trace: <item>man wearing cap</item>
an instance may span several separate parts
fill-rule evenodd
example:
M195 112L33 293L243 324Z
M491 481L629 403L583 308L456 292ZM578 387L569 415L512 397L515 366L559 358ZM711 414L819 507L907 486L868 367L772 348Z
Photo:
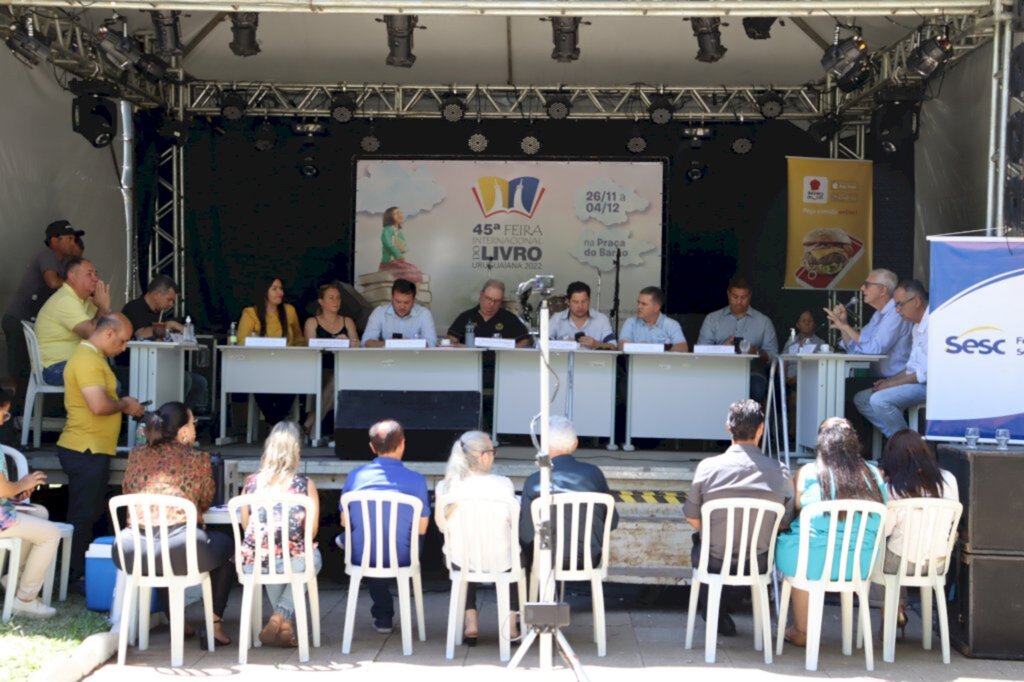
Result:
M36 253L24 271L20 283L2 320L2 324L7 346L8 371L17 383L17 399L23 399L30 371L30 362L21 321L34 322L42 306L56 290L62 286L64 279L64 261L78 254L76 242L85 231L77 230L66 220L57 220L47 226L44 240L45 248Z

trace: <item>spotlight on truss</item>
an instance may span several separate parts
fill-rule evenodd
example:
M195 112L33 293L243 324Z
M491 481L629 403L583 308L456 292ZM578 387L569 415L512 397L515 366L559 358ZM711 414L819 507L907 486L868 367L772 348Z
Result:
M226 91L222 93L220 102L221 108L221 114L226 120L235 121L239 120L243 117L248 106L247 100L241 92L235 91Z
M562 120L567 118L570 114L572 106L571 100L567 96L561 95L554 95L547 98L546 108L547 116L553 120Z
M578 60L580 55L579 42L579 29L582 19L578 17L554 16L550 18L553 32L553 49L551 58L559 62L566 63Z
M339 123L347 123L351 121L355 115L358 107L356 100L349 94L343 92L337 94L332 98L331 107L331 115L332 119Z
M167 64L154 55L143 52L140 44L131 37L120 34L110 26L105 25L98 30L97 35L99 51L117 68L124 71L133 66L145 79L155 82L162 80L166 74Z
M648 144L645 138L638 132L634 132L634 134L627 140L626 147L629 152L635 154L643 153L647 148Z
M463 98L455 93L451 92L443 96L441 102L439 109L443 119L448 122L453 123L459 122L465 117L466 111L466 106Z
M259 13L253 12L231 12L230 16L233 39L228 45L234 55L244 57L254 56L261 51L256 37L259 20Z
M687 180L691 183L699 181L706 177L709 171L708 166L703 162L695 160L690 162L690 168L687 170L686 175Z
M306 141L301 144L298 153L297 167L301 176L310 179L316 178L320 173L317 159L318 153L318 147L316 143L312 141Z
M838 28L834 44L826 49L820 62L823 69L834 77L840 90L844 92L851 92L864 85L870 75L870 67L867 44L858 34L839 41Z
M784 112L784 99L781 93L772 89L761 94L756 98L760 112L764 118L769 120L778 118Z
M278 137L275 127L269 121L265 121L256 127L254 134L254 145L255 149L261 152L271 151L276 146Z
M377 152L381 146L380 140L379 140L372 131L366 135L361 139L360 144L361 147L364 152L371 153Z
M829 141L840 131L842 124L841 120L833 113L830 113L825 116L815 121L808 127L807 132L813 140L819 143L824 143Z
M755 40L764 40L770 38L770 29L777 19L776 17L747 17L742 19L744 30L748 38Z
M387 31L388 53L385 63L390 66L405 68L411 68L416 60L413 50L413 34L418 24L418 15L400 14L396 15L384 15L383 20Z
M940 73L953 55L953 46L950 40L945 36L935 36L923 42L911 52L907 59L906 65L908 70L926 80Z
M25 17L22 27L15 24L5 42L7 46L17 58L29 66L35 66L49 58L50 54L49 43L35 33L33 17L29 15Z
M541 148L541 142L534 134L529 133L523 137L520 143L520 147L523 153L531 156L537 154Z
M691 148L696 149L700 148L705 140L711 139L715 134L713 129L701 126L699 127L688 127L683 129L682 136L689 140Z
M662 125L669 123L672 119L675 112L675 107L672 102L668 97L661 95L652 96L648 111L648 117L653 124Z
M721 35L720 31L721 19L717 17L695 17L690 19L693 32L698 42L698 52L695 58L699 61L707 63L712 63L721 59L728 50L721 43Z
M733 141L730 148L733 153L739 155L745 155L752 151L753 145L753 141L748 137L739 137Z
M88 140L93 147L100 148L110 145L117 130L117 107L111 100L91 95L80 95L72 101L72 129Z
M480 153L486 150L489 143L488 137L479 129L469 137L467 143L470 150L476 153Z
M156 54L165 59L182 55L182 46L180 36L180 10L152 10L150 14L155 32Z

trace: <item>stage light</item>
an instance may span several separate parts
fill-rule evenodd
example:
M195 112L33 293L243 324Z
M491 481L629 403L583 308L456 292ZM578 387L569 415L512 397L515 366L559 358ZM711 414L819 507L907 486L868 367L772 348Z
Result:
M941 72L953 54L953 46L950 40L944 36L936 36L923 42L911 52L907 59L906 65L908 70L926 80Z
M823 69L834 77L840 90L844 92L851 92L862 86L870 76L870 65L867 52L868 48L867 43L859 36L852 36L840 41L837 34L835 43L826 49L820 62Z
M34 66L49 59L50 53L50 48L48 43L35 34L34 25L32 16L25 16L24 27L14 27L5 42L14 55L29 66Z
M705 140L709 140L715 135L712 129L704 127L689 127L683 129L682 134L684 138L688 138L692 149L696 149L700 148Z
M690 161L690 167L686 173L686 177L689 182L696 182L707 176L709 170L706 164L700 161Z
M879 151L884 154L892 154L906 147L918 139L919 127L920 99L905 99L897 101L888 101L881 104L872 111L870 127L870 140L877 157Z
M830 113L814 122L808 127L807 132L816 142L823 143L829 141L840 131L842 124L839 118L834 114Z
M363 150L368 153L372 153L377 152L380 148L381 144L378 138L371 132L361 139L360 145Z
M154 10L149 12L155 31L156 53L166 59L182 55L182 46L180 38L180 10Z
M720 29L721 21L719 17L696 17L690 19L693 32L698 42L698 52L696 56L696 60L708 63L712 63L721 59L728 50L722 46Z
M144 78L153 82L158 82L164 78L166 74L167 64L154 55L143 53L140 45L132 38L119 34L109 26L102 26L97 33L98 41L97 45L100 51L114 66L123 71L131 66L135 67Z
M269 121L265 121L256 128L254 135L254 146L256 150L263 152L271 151L276 146L278 137L275 127Z
M639 154L643 152L647 149L647 142L645 138L637 132L627 140L626 147L628 151L634 154Z
M255 12L230 12L231 30L233 39L229 44L230 51L237 56L244 57L254 56L261 51L256 37L259 21L259 13Z
M782 93L775 91L766 91L757 97L758 106L760 112L764 118L770 120L778 118L784 111L784 99Z
M488 138L479 130L473 133L468 139L468 146L471 151L478 153L485 151L489 143Z
M157 130L158 135L170 141L176 146L181 147L187 143L190 126L189 121L179 120L165 112L163 120Z
M404 68L411 68L417 59L413 51L413 35L418 23L418 15L401 14L399 15L384 15L383 20L386 26L388 41L388 47L389 53L385 61L386 65Z
M550 20L553 32L553 49L551 57L558 62L566 63L578 60L580 55L579 42L579 26L582 20L578 17L552 16Z
M248 105L247 101L243 94L237 91L223 91L221 98L221 114L225 119L233 121L239 120L243 117Z
M660 125L668 124L672 119L676 108L668 97L661 95L652 96L648 111L648 117L651 122Z
M317 158L318 149L316 143L307 141L301 144L299 149L297 167L301 176L312 179L318 177L320 172L318 167Z
M540 151L541 143L539 139L534 134L528 134L523 137L520 143L520 147L523 153L531 156L536 154Z
M740 137L735 139L731 145L731 151L738 155L746 155L753 149L753 143L751 139L747 137Z
M358 107L356 100L350 95L344 92L336 95L332 98L331 107L331 115L332 119L339 123L348 123L353 119Z
M553 120L562 120L567 118L570 114L572 106L571 100L567 97L563 95L555 95L547 98L546 111L549 118Z
M451 123L455 123L461 121L465 116L466 110L466 106L462 97L454 93L448 93L442 97L441 103L439 108L443 119Z
M746 34L750 39L757 40L770 39L770 30L777 18L775 17L747 17L742 19L742 23Z
M297 135L311 136L318 135L325 135L327 131L323 123L316 121L300 121L292 123L292 132Z
M73 130L87 139L91 145L97 148L101 148L109 145L117 131L117 107L113 101L89 95L83 95L75 98L72 103L72 120Z

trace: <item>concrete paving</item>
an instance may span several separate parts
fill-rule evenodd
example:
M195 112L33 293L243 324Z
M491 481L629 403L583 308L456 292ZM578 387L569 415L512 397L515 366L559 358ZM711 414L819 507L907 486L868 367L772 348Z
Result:
M822 678L928 681L1024 679L1024 662L969 659L953 650L951 665L942 664L937 634L931 652L921 649L921 622L912 611L905 641L897 641L896 662L890 665L881 661L880 612L871 610L875 631L875 671L867 673L861 649L848 657L841 655L839 606L826 606L819 670L812 673L804 670L804 650L787 645L782 656L765 666L762 653L753 649L751 613L736 613L737 637L719 637L716 664L704 663L704 624L698 617L693 650L684 650L686 612L678 589L673 593L656 593L609 585L607 596L607 656L598 658L593 640L589 598L584 594L571 596L572 624L563 632L580 658L590 680L619 682L639 675L643 680L722 679L764 680ZM321 648L311 649L309 662L299 663L297 650L264 647L250 650L247 665L239 666L237 643L210 653L200 650L196 639L186 640L184 668L170 669L169 636L166 626L153 631L147 652L130 647L125 667L117 666L116 655L87 678L99 682L142 682L187 677L234 677L238 679L285 680L344 675L343 680L405 680L409 682L517 679L574 680L571 670L556 656L556 668L548 672L539 671L537 646L529 651L520 670L508 671L499 660L494 592L481 590L481 635L477 647L457 647L453 661L444 659L448 604L447 584L435 579L425 584L426 643L414 638L414 654L403 656L399 629L389 636L372 631L369 614L369 596L364 590L360 597L351 655L340 654L347 591L326 580L321 586ZM233 594L226 618L229 633L237 639L240 589ZM201 620L201 610L195 604L187 610L190 622Z

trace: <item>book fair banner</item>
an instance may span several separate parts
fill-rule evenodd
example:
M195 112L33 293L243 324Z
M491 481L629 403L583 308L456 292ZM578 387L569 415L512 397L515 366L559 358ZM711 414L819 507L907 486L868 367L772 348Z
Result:
M994 439L996 429L1009 429L1011 440L1024 441L1024 393L1021 389L1021 379L1024 375L1024 264L1024 238L951 237L930 237L930 307L928 333L927 437L937 440L961 440L969 426L979 428L981 439Z
M784 288L811 290L858 290L872 268L872 163L868 161L794 157L787 157L788 171L788 229L787 258Z
M491 277L505 282L507 299L514 297L518 284L538 274L554 274L556 294L576 279L588 283L592 291L591 306L607 313L613 304L615 255L620 256L620 321L634 310L638 289L661 283L664 166L659 162L613 162L369 160L357 164L355 236L355 272L358 288L374 305L389 302L392 282L400 277L417 282L419 302L431 308L439 334L444 332L459 313L477 304L481 285Z

